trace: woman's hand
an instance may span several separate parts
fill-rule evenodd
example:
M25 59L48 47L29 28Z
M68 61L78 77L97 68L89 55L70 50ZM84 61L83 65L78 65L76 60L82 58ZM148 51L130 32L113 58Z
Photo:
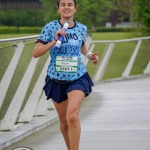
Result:
M99 60L98 53L94 53L96 54L90 54L87 56L94 64L98 64Z
M55 35L55 40L58 40L58 38L60 35L65 36L67 34L65 29L63 27L62 29L56 32Z
M89 59L95 64L97 64L99 61L98 53L93 54L90 52L89 51L85 43L84 43L81 48L81 51L83 55L84 55Z

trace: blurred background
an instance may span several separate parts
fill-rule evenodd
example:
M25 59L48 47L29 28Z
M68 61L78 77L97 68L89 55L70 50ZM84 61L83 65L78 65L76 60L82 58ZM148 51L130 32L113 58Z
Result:
M87 24L89 32L114 32L137 31L145 35L149 35L150 31L150 1L148 0L106 0L92 0L77 0L77 11L75 19L82 23ZM57 11L56 4L56 0L0 0L0 34L13 33L38 33L41 31L41 27L52 20L59 18Z

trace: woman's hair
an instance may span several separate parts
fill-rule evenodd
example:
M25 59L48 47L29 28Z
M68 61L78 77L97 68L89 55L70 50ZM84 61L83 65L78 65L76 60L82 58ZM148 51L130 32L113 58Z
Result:
M59 4L61 0L56 0L56 4L58 8L59 6ZM76 7L76 0L73 0L75 5Z

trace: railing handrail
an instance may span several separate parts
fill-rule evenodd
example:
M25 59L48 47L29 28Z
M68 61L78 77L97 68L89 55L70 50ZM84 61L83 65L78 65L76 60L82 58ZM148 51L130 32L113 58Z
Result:
M38 35L35 35L33 36L21 37L15 38L1 39L0 38L0 43L6 43L4 42L14 41L12 42L16 41L19 41L31 39L37 38Z
M125 39L119 40L92 40L91 43L112 43L125 42L135 41L139 40L143 40L150 39L150 36L146 37L142 37L136 38Z
M143 40L150 39L150 36L146 36L148 37L143 37L133 38L118 40L92 40L91 43L111 43L124 42L135 41L139 40ZM22 37L14 38L0 39L0 43L12 41L19 41L24 40L37 38L38 35L32 35L34 36L30 36Z

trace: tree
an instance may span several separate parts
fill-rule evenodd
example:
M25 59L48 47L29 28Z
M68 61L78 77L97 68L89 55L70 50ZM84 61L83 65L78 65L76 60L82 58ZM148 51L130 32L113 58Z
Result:
M83 23L90 27L93 26L100 26L103 20L105 20L105 17L110 13L110 9L112 5L112 0L94 0L77 0L77 13L75 15L75 19L82 23ZM48 21L58 18L59 14L58 16L56 5L56 0L42 0L43 4L43 11L45 20Z
M136 16L136 20L140 21L142 24L142 25L146 27L146 31L149 35L150 31L150 1L148 0L136 0L136 7L135 12L137 15Z
M150 33L150 1L148 0L114 0L114 6L113 10L119 11L118 12L120 16L120 21L123 21L127 20L129 22L139 22L145 29L146 27L146 32L149 33Z
M78 2L78 12L76 16L79 21L84 23L84 22L89 26L101 26L102 24L102 23L109 14L110 13L110 9L112 5L112 1L110 0L94 0L96 1L90 0L83 0Z
M47 22L48 22L55 19L59 17L58 12L57 14L56 0L41 0L41 1L43 4L42 13L43 11L42 15L43 13L43 17L46 23Z
M113 9L114 10L118 12L119 16L121 22L132 22L134 19L134 9L136 0L114 0Z

